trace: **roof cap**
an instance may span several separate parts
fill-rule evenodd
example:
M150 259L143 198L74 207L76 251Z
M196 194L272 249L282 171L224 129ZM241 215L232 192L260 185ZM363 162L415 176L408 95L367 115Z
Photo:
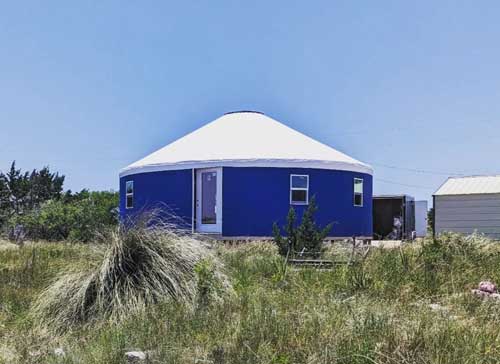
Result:
M239 110L235 111L230 111L223 114L224 115L234 114L241 113L254 113L258 114L265 115L264 113L260 111L248 110Z

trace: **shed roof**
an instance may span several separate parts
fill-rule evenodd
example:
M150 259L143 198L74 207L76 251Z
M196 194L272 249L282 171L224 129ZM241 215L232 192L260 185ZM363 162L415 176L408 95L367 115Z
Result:
M315 168L354 171L371 174L373 171L371 167L307 136L261 113L246 111L228 113L123 169L119 176L155 171L226 166L261 167L290 167Z
M436 191L434 195L456 195L479 194L500 194L500 175L496 176L479 176L457 177L451 177Z

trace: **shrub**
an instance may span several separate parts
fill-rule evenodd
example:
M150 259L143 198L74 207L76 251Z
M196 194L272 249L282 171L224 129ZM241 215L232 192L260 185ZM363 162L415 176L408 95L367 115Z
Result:
M131 312L140 310L150 304L168 300L189 304L193 303L197 292L196 271L195 267L204 259L215 259L205 245L191 237L174 231L168 226L157 222L153 224L148 220L126 230L118 228L104 236L109 242L109 247L104 253L100 262L89 269L64 273L41 293L33 308L32 313L36 321L61 332L75 324L87 324L103 318L124 318ZM219 264L215 264L211 269L211 280L219 279L221 287L229 288L228 284Z
M27 238L35 240L51 240L56 241L69 239L77 241L88 242L95 238L95 234L99 231L114 226L118 223L118 217L115 210L118 205L118 194L113 192L94 192L82 191L82 192L69 198L47 201L40 206L24 214L13 216L9 222L10 229L13 230L18 226L22 226Z
M256 241L242 244L235 247L224 247L220 249L222 257L233 279L235 289L240 291L252 285L261 283L265 280L274 278L276 274L279 274L279 268L283 263L284 259L278 254L278 250L274 242Z
M21 215L17 215L11 218L9 222L10 229L13 230L17 227L22 226L27 238L37 240L41 239L48 240L63 240L69 237L72 227L76 225L79 213L75 205L67 205L60 201L53 200L44 203L41 207Z
M275 222L273 225L273 232L274 240L278 248L281 255L286 256L290 248L295 251L300 251L304 249L309 252L318 253L322 250L324 240L329 233L333 224L329 224L323 228L317 226L314 219L314 215L318 208L315 200L315 196L312 196L306 209L303 214L300 225L296 228L296 216L294 208L291 207L287 216L287 223L284 229L286 233L286 238L281 236L281 230Z
M224 294L225 287L222 283L223 281L218 273L218 267L216 262L212 259L204 259L197 263L194 269L196 274L197 286L197 307L201 308L206 307L214 301L218 301Z

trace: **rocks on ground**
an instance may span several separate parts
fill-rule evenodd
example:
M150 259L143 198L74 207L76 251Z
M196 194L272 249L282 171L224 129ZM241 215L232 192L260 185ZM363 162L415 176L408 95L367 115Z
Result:
M142 351L130 351L125 353L125 356L127 360L127 363L133 364L136 363L142 363L146 361L148 354Z
M434 311L439 312L446 313L450 310L448 308L441 305L437 303L432 303L428 305L431 310Z
M498 291L496 284L490 281L483 281L481 282L480 282L477 289L475 289L471 290L471 293L476 296L481 298L485 298L494 299L500 300L500 294Z
M59 348L54 349L54 355L60 357L64 357L66 354L63 348L59 347Z

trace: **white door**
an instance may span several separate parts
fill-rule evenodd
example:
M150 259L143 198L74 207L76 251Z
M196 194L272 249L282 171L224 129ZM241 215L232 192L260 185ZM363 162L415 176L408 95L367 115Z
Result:
M196 227L198 232L217 233L222 233L222 168L210 168L208 169L200 169L196 170Z

